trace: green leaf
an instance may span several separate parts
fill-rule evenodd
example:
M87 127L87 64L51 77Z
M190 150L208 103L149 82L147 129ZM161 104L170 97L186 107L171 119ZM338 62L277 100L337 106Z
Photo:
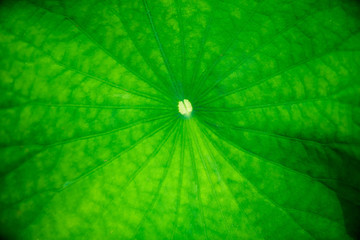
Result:
M0 234L7 238L28 239L317 239L355 239L359 234L360 208L360 4L351 0L306 0L298 1L276 0L162 0L106 1L84 0L6 0L0 6Z

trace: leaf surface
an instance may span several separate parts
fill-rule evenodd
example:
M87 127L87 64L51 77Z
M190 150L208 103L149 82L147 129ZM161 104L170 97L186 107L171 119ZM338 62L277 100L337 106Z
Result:
M101 1L89 0L21 0L3 2L0 6L0 158L0 233L8 238L29 239L357 239L360 219L360 80L360 4L350 0L305 0L301 1L271 0L252 1L172 0ZM185 115L179 114L178 103L188 98L192 113L187 102Z

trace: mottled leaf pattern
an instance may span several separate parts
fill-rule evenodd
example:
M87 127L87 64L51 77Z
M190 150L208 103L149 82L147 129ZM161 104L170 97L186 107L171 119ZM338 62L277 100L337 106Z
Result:
M299 1L277 0L104 0L6 0L0 6L0 236L19 239L306 239L357 239L360 219L360 4L354 0L303 0ZM183 105L184 116L179 113L179 102L188 99Z

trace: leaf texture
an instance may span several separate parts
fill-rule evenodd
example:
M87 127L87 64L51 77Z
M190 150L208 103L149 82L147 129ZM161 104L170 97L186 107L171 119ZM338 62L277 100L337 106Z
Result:
M0 4L0 231L3 237L21 239L315 239L355 239L359 235L360 209L360 18L360 4L351 0L305 0L299 1L277 0L236 1L230 0L108 0L104 1L86 0L8 0ZM192 103L192 112L184 116L179 113L178 104L185 99Z

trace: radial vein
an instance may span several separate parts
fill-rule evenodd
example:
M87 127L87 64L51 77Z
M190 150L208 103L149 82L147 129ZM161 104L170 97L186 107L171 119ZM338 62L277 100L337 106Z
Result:
M136 229L137 229L134 235L134 239L136 239L136 237L139 232L141 227L144 223L145 220L152 211L160 196L160 192L164 183L166 179L170 168L171 168L172 164L172 160L174 157L174 153L177 146L178 139L179 135L179 131L176 130L178 130L180 126L178 125L170 131L173 133L175 132L175 137L174 135L175 140L174 143L171 148L170 155L166 161L166 162L162 176L160 182L159 182L151 202L148 207Z
M154 24L153 18L151 14L150 10L148 6L147 0L143 0L143 2L148 18L150 24L159 49L166 67L170 77L170 80L176 94L178 95L178 91L175 78L171 68L167 57L165 53L162 45L159 38L158 33Z

